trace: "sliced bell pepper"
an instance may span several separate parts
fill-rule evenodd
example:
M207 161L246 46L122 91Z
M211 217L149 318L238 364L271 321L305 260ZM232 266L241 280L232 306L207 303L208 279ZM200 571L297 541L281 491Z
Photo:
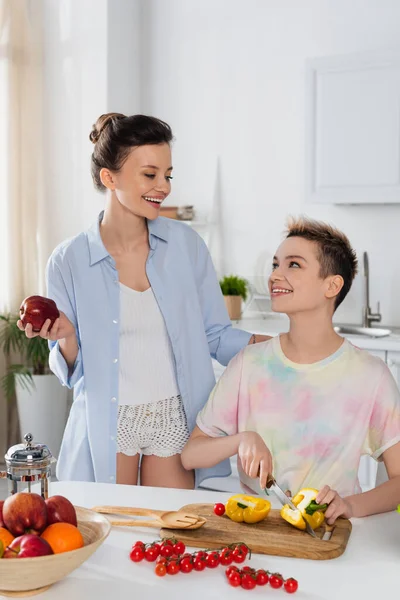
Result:
M328 505L324 504L321 505L315 502L315 500L318 494L318 490L311 488L302 488L294 497L292 501L298 510L291 509L288 504L284 505L281 510L281 514L282 518L297 528L302 530L306 529L305 519L315 531L324 521L324 512Z
M259 522L267 516L271 508L271 503L267 500L246 495L240 494L230 497L225 506L226 515L232 520L236 522L255 523Z

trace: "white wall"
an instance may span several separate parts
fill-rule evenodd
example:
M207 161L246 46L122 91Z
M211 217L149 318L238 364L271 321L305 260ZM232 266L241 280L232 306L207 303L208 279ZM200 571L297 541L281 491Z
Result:
M88 138L92 125L101 114L111 111L133 113L140 110L140 0L44 0L45 23L44 34L45 145L47 154L47 167L45 189L48 208L49 236L49 253L61 241L80 232L93 222L104 203L104 196L94 190L90 173L90 157L93 147Z
M220 164L220 198L223 206L226 271L252 277L257 256L265 249L272 253L279 242L286 215L303 213L333 222L347 233L359 254L368 249L370 256L372 309L379 299L385 323L400 325L400 315L396 301L400 294L400 264L394 251L388 252L388 242L397 238L400 221L400 206L337 207L305 204L304 126L305 100L305 60L309 57L341 54L397 46L400 42L400 2L394 0L215 0L51 0L44 0L46 17L45 40L46 147L49 156L46 184L49 226L49 251L59 242L87 227L103 205L103 197L93 190L90 174L91 145L88 138L92 123L104 111L153 114L170 122L175 134L174 155L175 177L169 204L194 204L200 214L210 212L214 195L218 156ZM360 321L363 289L360 276L337 317L345 321Z
M359 255L366 249L370 254L371 294L372 308L380 299L384 322L399 325L400 265L397 252L389 249L397 238L400 225L400 206L373 206L341 207L305 204L304 125L305 105L305 60L309 57L341 54L397 46L400 42L400 2L394 0L245 0L145 0L143 19L143 111L160 117L170 122L176 137L174 152L175 178L170 203L194 203L199 210L211 210L217 157L221 165L221 198L224 211L226 270L253 276L256 257L264 249L273 252L279 242L286 215L303 213L332 222L347 232ZM361 317L362 293L361 277L358 277L350 294L337 316L344 321L359 321Z

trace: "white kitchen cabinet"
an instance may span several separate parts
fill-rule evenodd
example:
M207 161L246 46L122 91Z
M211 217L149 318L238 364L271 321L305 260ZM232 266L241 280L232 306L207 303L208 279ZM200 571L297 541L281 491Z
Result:
M379 204L400 203L400 50L380 51L343 56L323 57L309 60L307 65L306 98L307 115L306 130L306 166L307 198L309 202L343 204Z

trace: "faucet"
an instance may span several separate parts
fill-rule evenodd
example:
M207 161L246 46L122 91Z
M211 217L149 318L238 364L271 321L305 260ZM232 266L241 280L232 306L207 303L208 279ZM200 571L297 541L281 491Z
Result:
M364 279L364 302L362 318L362 326L370 329L372 322L380 322L382 317L380 313L380 304L378 301L377 308L377 313L372 313L369 304L369 266L368 253L364 251L363 255Z

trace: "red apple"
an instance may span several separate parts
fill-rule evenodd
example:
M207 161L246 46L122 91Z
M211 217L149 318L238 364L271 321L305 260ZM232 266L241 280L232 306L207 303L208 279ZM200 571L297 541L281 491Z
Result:
M30 534L26 534L16 538L10 543L5 552L3 558L24 558L42 556L53 554L53 550L47 541L37 535Z
M2 512L4 501L5 500L0 500L0 527L5 527L5 525L2 516Z
M31 533L39 535L47 526L47 511L46 504L43 498L38 494L32 493L20 492L10 496L4 501L3 510L3 518L5 526L14 536L20 536L26 533Z
M77 527L77 518L75 509L72 503L66 498L60 495L55 495L45 500L47 511L47 524L50 525L54 523L61 522L69 523Z
M50 328L52 327L55 321L60 315L56 303L51 299L40 296L28 296L22 303L20 307L20 318L24 327L24 329L29 322L31 324L34 332L39 332L47 319L51 320Z

